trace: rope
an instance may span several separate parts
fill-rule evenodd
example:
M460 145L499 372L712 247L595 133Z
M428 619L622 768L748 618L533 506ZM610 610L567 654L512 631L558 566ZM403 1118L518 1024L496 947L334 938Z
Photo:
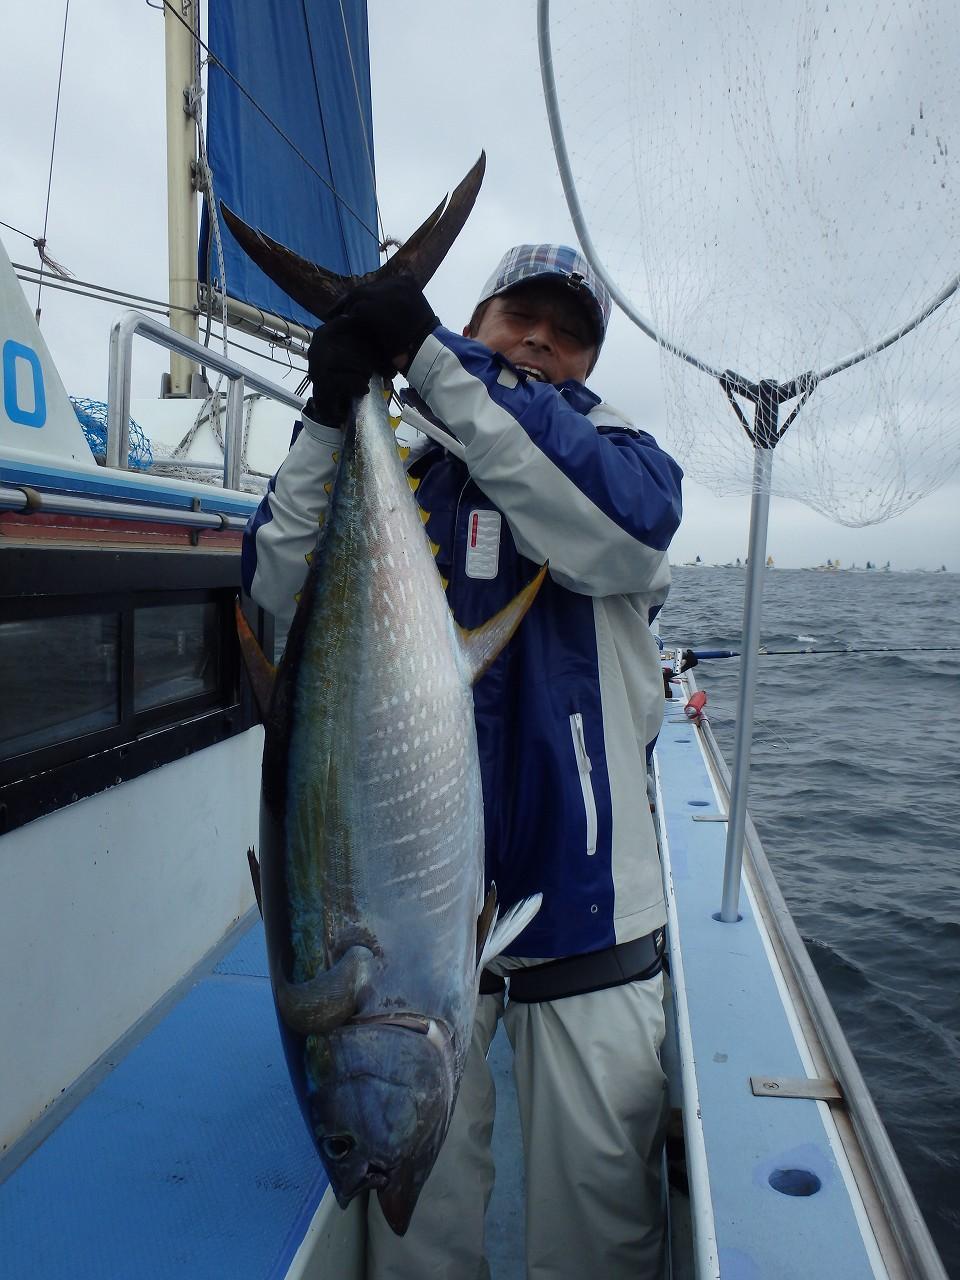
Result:
M22 230L0 219L0 225L30 240L33 244L37 245L37 238L33 237L30 233L22 231Z
M321 134L328 167L333 178L333 169L327 133L326 123L321 105L321 99L317 74L317 67L306 9L305 0L301 0L301 9L309 56L321 129ZM349 255L342 215L338 204L336 210L337 221L341 239L344 260L349 263Z
M47 240L47 233L59 113L65 55L65 49L70 0L66 0L63 27L53 130L48 175L43 231L39 241L34 241L40 257L41 266L35 315L36 322L39 327L41 312L41 302L43 283L43 270Z
M144 299L137 295L125 294L121 291L94 285L83 288L47 279L46 287L73 293L81 297L115 305L118 297L139 299L144 305L139 308L148 313L169 316L171 308L169 304L160 300ZM295 368L289 358L290 349L305 357L306 351L291 339L269 342L270 350L283 350L289 356L284 361L238 342L234 337L232 343L233 348L282 366L286 373ZM18 268L17 278L26 283L35 284L38 268L13 265ZM185 308L173 308L193 314L199 314L199 308ZM29 277L18 273L23 269L33 273ZM78 285L84 282L74 282Z
M76 293L82 296L91 296L103 301L114 302L118 299L130 300L147 304L152 307L162 309L162 314L168 314L170 310L177 310L192 314L199 314L199 308L173 306L167 301L125 291L91 282L74 279L68 284L58 284L48 281L49 287L58 287L66 291ZM28 264L11 262L17 272L31 272L29 278L18 274L18 278L27 283L37 283L35 278L42 269Z
M194 39L207 55L208 62L215 64L229 79L254 108L285 142L303 163L328 189L334 197L379 244L377 234L340 194L327 178L323 176L239 80L191 28ZM189 25L169 0L163 0L164 8L185 26Z
M226 273L218 207L215 195L213 172L208 162L203 123L203 118L200 46L200 12L197 8L197 26L194 36L196 47L196 72L193 108L198 140L199 167L216 251L218 268L218 283L215 287L220 300L222 327L223 355L228 358L227 294ZM208 320L206 341L209 342L212 299L208 297Z
M364 150L367 160L376 207L378 225L380 233L380 250L383 254L391 243L399 248L400 244L386 235L378 199L374 159L370 140L367 133L356 68L348 30L343 0L339 4L344 36L355 94L358 116L361 122Z

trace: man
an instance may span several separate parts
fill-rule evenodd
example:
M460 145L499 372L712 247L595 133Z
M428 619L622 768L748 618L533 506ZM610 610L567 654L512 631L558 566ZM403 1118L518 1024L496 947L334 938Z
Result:
M245 587L264 608L289 616L315 535L350 399L365 392L370 372L403 370L420 409L463 446L428 443L408 465L453 614L462 627L476 627L508 602L545 561L550 573L518 633L473 691L485 808L486 870L504 906L539 890L544 901L535 920L483 978L474 1037L450 1131L404 1239L394 1237L370 1200L368 1272L376 1280L472 1280L489 1274L483 1255L483 1216L492 1186L493 1086L485 1055L501 1016L514 1051L526 1168L526 1239L528 1280L582 1277L592 1268L606 1280L659 1276L663 1233L660 1172L666 1088L657 1055L663 1035L661 955L665 917L658 856L645 786L646 763L662 717L663 685L657 647L649 628L670 585L666 549L680 519L680 468L656 444L585 387L607 331L609 293L579 253L560 245L522 245L509 251L487 283L462 337L442 327L418 288L406 278L358 287L314 338L309 359L313 393L300 433L244 537Z

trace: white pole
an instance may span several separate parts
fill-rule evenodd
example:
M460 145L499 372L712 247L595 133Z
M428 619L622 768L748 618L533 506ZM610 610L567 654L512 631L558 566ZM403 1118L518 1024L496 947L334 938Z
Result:
M752 502L748 556L749 560L741 648L741 674L737 713L735 753L728 820L720 920L726 923L737 922L742 860L746 823L747 796L750 771L755 692L768 526L773 449L756 445L754 464L754 489Z
M170 328L196 343L199 334L197 314L191 314L197 306L197 201L194 178L197 155L196 128L192 105L195 80L195 41L198 0L174 0L173 6L164 7L165 37L167 147L168 238ZM181 354L171 352L169 395L189 397L196 364Z

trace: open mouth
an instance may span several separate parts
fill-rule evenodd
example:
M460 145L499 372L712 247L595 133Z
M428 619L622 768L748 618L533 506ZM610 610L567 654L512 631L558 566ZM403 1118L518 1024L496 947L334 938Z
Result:
M534 367L521 364L515 364L516 369L537 381L542 382L547 382L546 375L540 370Z

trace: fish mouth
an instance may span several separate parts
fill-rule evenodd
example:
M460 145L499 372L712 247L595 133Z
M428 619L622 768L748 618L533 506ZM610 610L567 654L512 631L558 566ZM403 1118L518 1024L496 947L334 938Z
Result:
M376 1192L383 1216L392 1231L398 1236L403 1236L408 1229L418 1200L423 1180L402 1174L395 1168L386 1169L370 1163L355 1184L349 1187L333 1185L334 1194L340 1208L345 1210L356 1196L364 1192Z

